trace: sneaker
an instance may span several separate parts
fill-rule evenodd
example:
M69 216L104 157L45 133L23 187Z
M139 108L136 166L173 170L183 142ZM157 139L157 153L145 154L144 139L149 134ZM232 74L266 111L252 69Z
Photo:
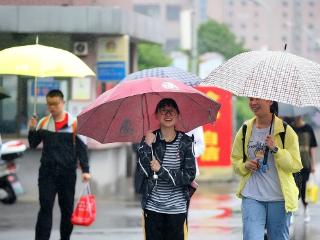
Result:
M305 207L304 212L304 222L309 222L311 218L309 212L308 207Z

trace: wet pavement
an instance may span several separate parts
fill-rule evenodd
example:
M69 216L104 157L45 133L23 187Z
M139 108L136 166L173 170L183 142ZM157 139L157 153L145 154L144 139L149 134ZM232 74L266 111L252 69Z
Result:
M202 184L192 200L189 218L189 240L213 240L217 239L236 240L242 239L242 230L240 206L241 201L234 196L236 183L217 182L210 184ZM132 196L122 197L114 196L107 199L99 199L97 202L97 218L94 224L89 227L75 227L71 240L103 240L108 239L135 240L139 240L143 239L141 216L141 212L139 201ZM21 200L14 205L10 206L0 205L0 240L28 240L34 239L34 228L38 207L38 203L33 201ZM293 240L316 240L320 239L320 204L310 205L311 222L306 225L303 221L303 216L298 213L295 218L295 222L293 230ZM58 205L56 203L54 213L54 222L51 240L59 240L59 217L60 217Z

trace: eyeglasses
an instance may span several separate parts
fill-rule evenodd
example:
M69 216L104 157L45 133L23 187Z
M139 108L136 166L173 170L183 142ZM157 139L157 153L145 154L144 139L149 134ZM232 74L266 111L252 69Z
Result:
M167 114L171 116L176 116L177 115L177 111L174 109L160 109L159 111L161 115L167 115Z

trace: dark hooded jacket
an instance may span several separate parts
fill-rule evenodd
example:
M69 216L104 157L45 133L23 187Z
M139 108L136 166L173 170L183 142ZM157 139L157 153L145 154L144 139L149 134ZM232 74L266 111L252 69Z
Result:
M189 136L182 132L183 136L181 138L179 148L179 153L181 161L181 168L178 170L167 169L161 166L160 170L157 173L158 177L163 179L173 186L184 186L184 193L186 201L190 201L190 193L189 191L191 182L194 180L196 172L195 159L193 151L193 138ZM139 159L137 165L137 173L140 179L140 185L139 192L142 194L141 205L144 210L149 197L155 185L155 180L153 180L153 171L151 170L150 163L152 156L151 147L147 145L143 139L140 144L138 148L138 153ZM162 165L163 160L166 149L166 142L160 138L160 130L158 130L153 133L156 134L156 141L152 145L153 150L155 157L160 163Z

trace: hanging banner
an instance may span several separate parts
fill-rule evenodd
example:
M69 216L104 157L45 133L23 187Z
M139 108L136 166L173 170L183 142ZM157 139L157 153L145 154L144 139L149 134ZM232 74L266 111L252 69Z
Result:
M215 178L220 176L225 179L226 178L232 177L232 171L230 155L231 154L232 138L232 94L226 91L217 88L211 87L195 87L199 90L204 93L209 97L220 103L221 107L216 120L215 124L208 124L204 126L205 150L203 154L198 158L198 163L200 171L200 179L210 179Z
M123 79L128 73L129 67L129 36L125 35L118 37L102 37L98 39L97 62L97 79L103 81L119 81Z

